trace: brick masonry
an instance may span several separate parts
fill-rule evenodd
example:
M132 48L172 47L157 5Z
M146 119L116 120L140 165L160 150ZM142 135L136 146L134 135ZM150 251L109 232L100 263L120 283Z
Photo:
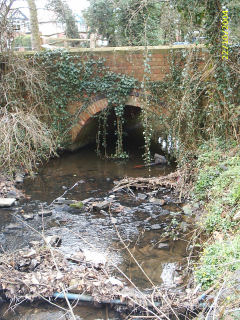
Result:
M76 59L82 59L87 60L89 56L96 59L103 58L106 60L106 64L113 72L125 74L132 76L142 82L144 75L144 65L145 47L123 47L115 48L105 47L107 48L85 49L74 49L70 50L72 55L76 56ZM81 130L91 117L108 106L108 102L106 98L97 96L84 112L78 113L81 108L81 103L77 102L73 103L69 106L69 112L77 115L76 123L71 130L72 149L75 149L81 145L76 141L80 141ZM154 81L162 81L169 71L169 63L168 59L170 50L182 49L186 49L186 46L180 45L178 46L166 46L148 47L148 51L150 59L149 63L151 68L150 78ZM137 93L128 97L127 105L141 107L141 101ZM187 48L191 49L197 45L188 45ZM200 47L204 49L203 45L198 45Z

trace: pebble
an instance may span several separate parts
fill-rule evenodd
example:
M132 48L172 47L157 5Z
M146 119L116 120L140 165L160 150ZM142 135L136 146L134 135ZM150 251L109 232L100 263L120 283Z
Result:
M55 247L59 247L61 245L62 241L62 240L59 236L53 235L54 236L49 236L45 237L45 243L48 245Z
M163 199L158 199L153 197L151 198L150 198L149 202L154 204L157 205L163 206L165 204L165 200Z
M50 216L52 215L52 211L48 210L40 210L42 211L38 212L38 215L41 216L45 217Z
M107 201L103 201L101 202L96 202L92 203L92 206L93 210L98 210L96 211L104 210L109 208L109 202Z
M19 173L17 175L16 173L15 182L18 184L23 183L24 177L24 175Z
M21 225L13 223L10 223L10 224L6 226L6 230L10 230L21 229Z
M147 195L142 193L139 193L138 192L137 197L139 200L143 200L147 199L148 196Z
M157 230L161 229L161 225L159 224L153 224L151 227L152 230Z
M113 224L117 224L117 219L112 217L111 220L111 221Z
M100 213L104 215L104 216L108 216L108 213L106 211L102 210L100 210Z
M58 198L54 201L54 204L64 204L68 205L77 202L74 200L70 200L63 198L60 197Z
M91 198L89 198L82 200L83 205L84 204L88 203L95 200L94 199L92 196Z
M34 215L32 214L24 214L21 216L25 219L24 220L28 221L29 220L33 220L34 219Z
M17 198L17 193L15 191L11 190L7 193L7 198Z
M162 243L158 244L158 249L169 249L169 244L167 243Z

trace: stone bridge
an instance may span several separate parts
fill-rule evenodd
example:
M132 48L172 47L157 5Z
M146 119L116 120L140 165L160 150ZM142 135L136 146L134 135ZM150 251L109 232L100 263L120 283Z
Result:
M133 77L142 82L144 75L144 60L146 53L146 47L104 47L106 48L86 49L71 49L70 52L74 55L84 55L86 59L89 55L90 56L96 59L103 58L106 60L105 64L114 72L128 75ZM108 101L104 96L98 95L92 101L84 112L79 113L79 115L75 125L71 130L72 144L70 149L74 150L85 145L92 139L91 134L93 130L90 119L95 115L108 106ZM148 47L147 50L151 72L149 75L152 81L162 81L169 71L169 61L168 59L170 50L189 49L189 50L197 47L203 48L203 45L178 45L174 46L162 46ZM135 91L128 97L126 105L134 107L141 108L141 99L139 96L139 92ZM72 114L77 114L77 111L81 109L81 102L75 102L69 106L69 112Z

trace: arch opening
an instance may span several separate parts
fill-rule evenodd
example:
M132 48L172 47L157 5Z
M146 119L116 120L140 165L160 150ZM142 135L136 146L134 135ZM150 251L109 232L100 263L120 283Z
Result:
M141 119L141 108L137 106L133 106L128 104L125 107L124 111L123 138L123 142L124 150L131 156L136 154L140 155L144 153L144 138L143 134L144 128ZM75 139L74 146L74 150L91 145L91 147L97 149L96 137L99 132L99 127L99 122L98 118L101 111L100 111L88 119L87 120L80 130L78 134ZM106 125L106 134L107 154L110 155L114 153L117 139L116 130L116 118L114 110L110 109L108 115ZM156 147L156 144L152 144L152 151L155 152L159 151L159 146ZM103 148L102 144L100 150L103 155L105 152L104 147ZM100 140L100 145L102 142ZM101 126L100 130L102 130Z
M139 107L131 106L127 105L124 110L124 114L123 119L124 119L123 130L123 139L124 147L128 148L129 144L134 140L133 136L137 138L136 140L138 145L144 145L143 133L141 121L140 117L141 113L141 109ZM74 141L74 148L75 150L88 145L94 145L96 148L96 137L100 129L101 131L100 136L102 136L103 127L101 122L99 125L99 119L100 111L93 116L88 119L80 130ZM106 141L109 152L113 151L117 139L116 132L116 117L113 109L109 109L106 124Z

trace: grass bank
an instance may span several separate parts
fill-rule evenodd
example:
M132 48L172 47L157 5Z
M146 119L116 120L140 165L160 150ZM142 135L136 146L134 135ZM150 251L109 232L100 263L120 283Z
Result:
M194 275L195 285L200 287L202 292L212 288L208 303L212 307L197 317L200 319L240 319L239 299L240 289L240 184L240 147L235 143L228 142L227 144L218 140L214 140L205 144L198 149L197 159L195 166L195 179L192 197L194 204L198 203L199 207L197 215L197 226L202 236L195 239L197 246L201 247L199 259L194 266Z

